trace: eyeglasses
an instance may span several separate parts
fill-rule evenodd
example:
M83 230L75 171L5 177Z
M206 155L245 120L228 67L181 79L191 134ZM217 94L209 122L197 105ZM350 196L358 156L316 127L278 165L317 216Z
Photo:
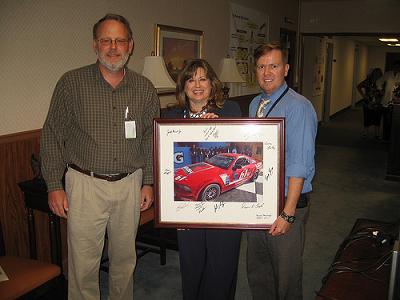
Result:
M114 42L117 47L120 46L126 46L128 44L129 40L130 39L121 39L101 38L102 39L97 39L101 46L111 46L113 42Z
M273 70L278 68L282 65L280 64L273 64L265 65L261 64L259 65L257 63L256 67L256 70L262 72L267 69L271 70L271 69Z

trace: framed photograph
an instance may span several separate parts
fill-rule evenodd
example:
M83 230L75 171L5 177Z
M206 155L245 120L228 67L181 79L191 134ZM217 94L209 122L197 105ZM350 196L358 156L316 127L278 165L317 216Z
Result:
M283 207L284 197L284 118L252 119L218 119L154 119L154 155L155 223L157 227L263 229L269 228L278 216Z
M172 79L176 82L178 74L183 68L184 62L189 59L198 58L202 58L203 36L203 32L196 30L177 27L157 24L155 31L155 52L157 56L161 56L164 58L167 69Z

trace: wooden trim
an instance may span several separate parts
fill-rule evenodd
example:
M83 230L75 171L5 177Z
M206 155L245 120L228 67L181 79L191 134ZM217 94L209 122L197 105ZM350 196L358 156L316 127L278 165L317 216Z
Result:
M23 194L18 186L18 182L33 178L31 166L31 154L39 154L39 141L41 129L28 131L0 136L0 219L2 220L5 248L7 255L29 257L27 221L27 214L23 198ZM45 241L47 240L48 228L47 216L37 216L36 226L38 245L38 258L41 260L50 261L49 251Z
M24 140L40 138L41 130L42 129L37 129L33 130L27 131L22 132L14 133L0 136L0 144L14 143L19 141Z

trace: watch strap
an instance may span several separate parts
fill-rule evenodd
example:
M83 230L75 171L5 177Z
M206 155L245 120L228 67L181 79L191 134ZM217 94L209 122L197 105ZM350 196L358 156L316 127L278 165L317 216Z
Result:
M286 221L291 224L295 222L296 217L294 216L287 215L283 210L280 215L280 217L284 219Z

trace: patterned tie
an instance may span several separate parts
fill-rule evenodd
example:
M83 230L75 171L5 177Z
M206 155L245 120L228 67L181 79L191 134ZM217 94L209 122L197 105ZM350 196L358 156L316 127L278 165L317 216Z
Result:
M264 111L265 107L272 101L270 99L266 99L262 98L260 101L259 106L257 110L256 117L259 118L263 118L264 116Z

